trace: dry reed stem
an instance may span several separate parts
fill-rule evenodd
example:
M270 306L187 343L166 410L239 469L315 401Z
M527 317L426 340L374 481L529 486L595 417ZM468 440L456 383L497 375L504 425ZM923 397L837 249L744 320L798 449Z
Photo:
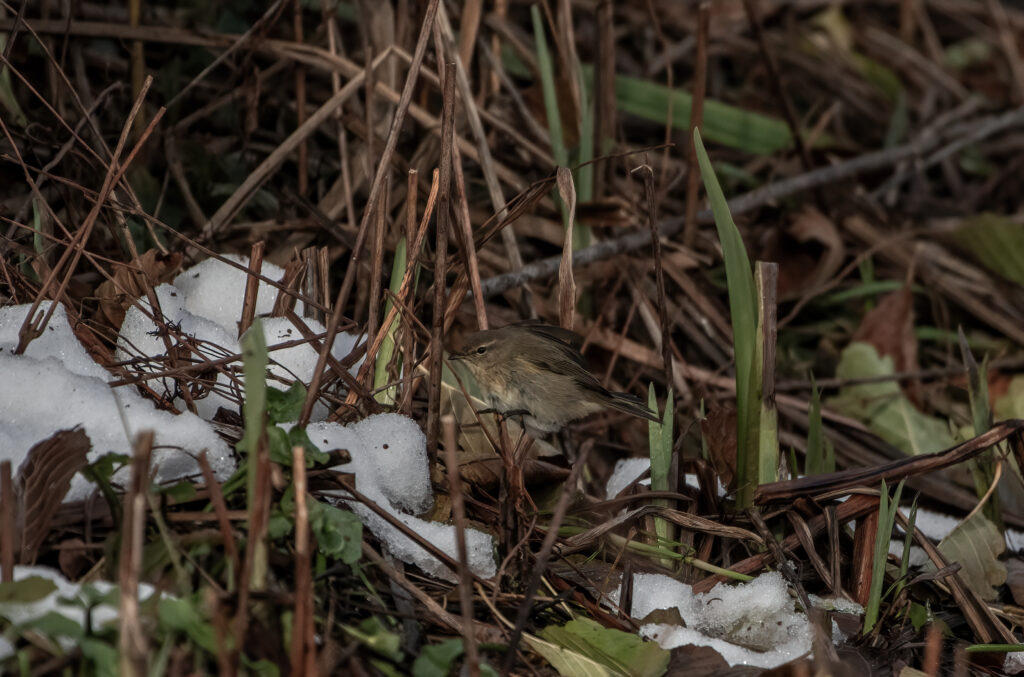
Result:
M442 364L444 348L445 313L445 279L447 267L447 247L451 210L451 187L454 156L452 151L455 119L455 68L453 63L446 63L445 70L442 122L442 140L439 175L439 185L440 193L437 217L433 293L432 324L429 361L427 432L427 447L429 459L436 460L440 433L440 419Z
M474 616L473 607L472 576L470 571L465 534L467 523L461 479L460 469L457 457L457 439L455 418L451 415L445 415L442 420L449 493L452 504L452 516L455 528L455 538L458 561L457 569L460 604L463 622L463 640L466 653L466 666L471 677L478 677L480 673L478 650L472 631L472 625Z
M14 580L14 565L15 521L14 517L15 509L15 498L12 474L12 465L10 460L0 461L0 582L7 583Z
M708 44L710 17L710 2L704 0L698 7L698 22L696 56L688 139L686 208L683 235L683 246L691 249L695 248L697 232L697 210L700 184L701 180L694 141L694 130L703 128L703 113L707 79Z
M295 605L290 656L291 674L297 677L313 677L317 674L314 629L314 599L311 563L309 518L307 504L307 491L305 450L301 445L292 448L293 456L292 470L295 501Z
M121 536L121 547L118 568L118 583L120 592L119 613L119 669L121 675L140 677L147 672L148 643L139 613L139 584L141 573L146 520L146 493L148 489L150 460L154 438L153 431L143 431L137 438L131 465L131 484L129 492L125 495Z
M262 241L254 243L251 247L248 266L250 274L246 277L246 285L243 300L242 314L238 326L238 336L241 337L251 326L255 318L258 287L258 280L256 276L261 273L266 243Z

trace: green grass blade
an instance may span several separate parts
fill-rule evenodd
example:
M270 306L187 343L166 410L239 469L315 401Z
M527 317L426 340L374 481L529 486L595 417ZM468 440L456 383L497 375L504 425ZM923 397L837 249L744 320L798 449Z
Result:
M723 193L701 139L700 131L694 129L694 142L701 173L712 209L717 231L721 242L726 270L731 319L734 336L734 350L736 366L737 402L737 469L738 477L737 506L742 509L751 506L757 475L756 439L750 433L756 431L759 412L759 392L755 392L752 386L754 359L757 348L757 296L750 261L738 229L733 220ZM752 440L756 443L752 451L750 444Z
M387 405L394 405L398 387L393 385L382 390L389 380L388 373L388 367L394 356L396 344L395 337L401 321L401 314L397 314L390 326L380 347L377 354L374 367L374 390L378 391L375 396L378 402ZM392 293L397 296L405 272L407 261L407 245L406 238L402 237L396 246L389 287ZM385 304L383 317L387 317L394 303L389 298Z
M705 99L702 131L710 141L755 154L768 155L791 147L792 139L788 126L782 119L747 111L734 106L710 99ZM668 114L670 99L672 106L671 124L674 128L685 131L689 130L692 102L691 95L678 89L670 89L663 85L619 74L615 78L615 93L617 105L620 111L634 115L664 126ZM588 84L593 82L593 66L585 66L584 77ZM831 141L823 136L819 141L819 145L827 145Z
M538 5L531 5L531 14L544 102L551 143L552 154L557 166L568 166L568 154L565 146L554 76L555 69L548 46L545 29L540 10Z
M649 442L649 451L651 463L651 491L668 491L670 487L669 475L671 466L673 439L673 415L674 407L672 389L668 393L662 423L648 422ZM660 517L654 517L655 531L659 540L674 541L675 536L672 524ZM651 410L657 412L658 406L653 383L650 383L648 394L648 403ZM664 499L656 499L655 504L667 506L668 502ZM670 565L669 561L663 564Z
M808 422L807 451L805 461L805 474L809 476L820 474L825 471L825 455L823 442L820 391L817 387L812 374L811 379L811 386L812 390L809 409Z
M259 447L260 437L265 433L267 396L266 379L268 360L267 346L261 319L257 317L250 328L243 337L241 343L243 358L243 372L245 379L245 397L243 408L245 432L239 448L245 451L248 458L247 469L247 499L250 525L254 520L254 498L256 494L257 470L256 454ZM254 548L250 589L261 590L265 588L268 569L268 555L266 542L261 540Z

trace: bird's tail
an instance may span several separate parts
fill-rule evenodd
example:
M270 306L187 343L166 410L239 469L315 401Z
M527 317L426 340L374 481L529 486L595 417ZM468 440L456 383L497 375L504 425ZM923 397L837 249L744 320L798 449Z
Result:
M607 403L609 407L622 412L658 423L662 422L642 399L630 393L616 392L609 392L609 399Z

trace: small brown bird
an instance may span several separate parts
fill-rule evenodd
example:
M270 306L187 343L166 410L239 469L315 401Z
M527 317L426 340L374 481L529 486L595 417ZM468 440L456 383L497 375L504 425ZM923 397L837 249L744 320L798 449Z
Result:
M557 327L529 322L473 333L467 337L462 351L450 355L450 359L460 361L470 370L478 384L484 399L492 410L506 417L522 416L525 426L533 432L548 433L559 430L568 423L606 408L610 408L655 422L660 421L643 401L632 394L608 391L587 369L580 351L583 340L577 333Z

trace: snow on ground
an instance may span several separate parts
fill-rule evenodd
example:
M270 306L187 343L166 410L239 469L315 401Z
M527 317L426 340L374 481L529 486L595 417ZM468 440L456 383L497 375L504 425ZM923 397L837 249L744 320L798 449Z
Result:
M106 382L115 378L92 360L72 332L63 308L58 306L41 338L30 343L24 355L14 355L20 328L30 306L17 306L0 309L0 390L0 460L10 460L17 470L32 446L59 431L81 424L92 445L88 457L91 462L110 452L130 455L136 435L145 429L155 431L153 465L158 468L157 481L169 481L199 472L194 456L205 450L218 479L226 479L236 466L227 444L199 417L187 413L177 416L154 408L152 401L145 399L133 388L111 389ZM66 500L82 500L93 487L80 475L74 478ZM115 476L115 480L127 481L126 468Z
M650 459L641 457L618 459L611 475L606 483L606 498L612 499L650 468ZM695 474L685 474L685 485L694 489L700 489L698 478ZM719 480L718 491L718 497L726 496L726 489ZM650 478L639 481L642 486L650 486Z
M96 631L118 623L119 609L106 601L97 603L97 598L103 598L117 586L112 583L100 580L85 584L72 583L56 570L42 566L15 566L14 581L22 581L32 578L42 578L56 586L51 592L32 602L25 602L21 600L5 600L0 603L0 617L5 618L15 625L23 625L39 619L48 614L56 614L65 618L82 628L91 628ZM147 600L155 593L155 588L147 583L140 583L138 594L140 602ZM64 649L68 650L75 646L77 639L71 636L58 634L53 635ZM0 661L14 654L14 648L10 641L0 642ZM49 627L59 627L51 623Z
M94 361L75 337L63 307L58 306L42 336L30 343L24 355L14 355L18 334L30 306L0 307L0 434L0 459L19 467L31 447L61 430L81 425L91 442L90 462L109 452L130 455L138 432L155 430L154 466L158 468L157 481L167 482L198 473L195 456L205 450L218 479L224 480L236 469L234 454L204 419L211 419L221 406L237 412L242 398L240 369L233 379L220 372L213 392L195 400L198 416L187 412L181 398L174 399L181 415L158 410L132 386L113 389L107 383L119 379ZM354 462L340 469L355 472L358 490L454 558L454 526L424 521L413 516L428 509L433 502L423 433L412 419L385 413L346 427L331 423L312 423L307 432L322 449L343 448L349 450ZM245 289L245 272L211 258L178 275L173 285L161 285L155 290L163 322L190 339L191 349L212 360L241 353L237 330ZM166 369L166 345L147 298L128 310L118 339L115 357L133 373L154 373ZM286 318L267 318L262 322L270 351L272 386L287 387L280 380L310 382L317 360L317 351L305 343L275 351L274 345L302 340L303 333ZM451 577L443 565L366 507L354 502L350 506L395 555L438 576ZM491 536L471 528L466 532L472 569L486 578L496 573ZM261 281L257 299L257 315L271 312L278 290ZM332 355L339 360L350 353L358 338L341 332L332 346ZM154 378L146 382L157 394L172 398L176 385L172 379ZM67 500L83 499L93 488L83 477L75 476ZM271 279L280 279L284 270L266 263L261 274ZM318 402L312 420L325 419L329 409ZM310 331L321 334L325 328L314 320L304 320ZM127 482L127 467L114 480ZM228 257L244 266L245 259ZM362 362L351 367L354 374Z
M426 438L414 420L395 414L377 414L347 427L328 422L310 424L306 429L310 439L324 451L342 447L350 452L353 462L338 469L355 474L357 490L394 515L407 526L456 560L455 526L421 520L413 515L428 510L433 501L426 451ZM425 571L442 578L454 579L453 572L384 519L358 502L350 501L348 506L360 516L365 526L387 545L388 551L404 561L414 563ZM466 539L470 568L477 575L488 579L496 573L492 539L488 534L474 529L466 529ZM334 492L339 498L344 492Z
M811 650L812 630L806 615L796 609L796 600L791 596L781 572L768 572L747 583L735 584L720 583L706 593L694 594L691 586L661 574L635 574L633 578L633 599L630 614L639 620L658 609L677 609L686 626L664 623L649 623L641 626L640 633L666 649L687 645L708 646L716 650L731 666L742 665L766 668L774 668L806 654ZM863 613L860 607L847 602L843 610L855 613ZM842 641L842 637L833 626L833 639ZM832 604L832 600L820 600L821 604Z

